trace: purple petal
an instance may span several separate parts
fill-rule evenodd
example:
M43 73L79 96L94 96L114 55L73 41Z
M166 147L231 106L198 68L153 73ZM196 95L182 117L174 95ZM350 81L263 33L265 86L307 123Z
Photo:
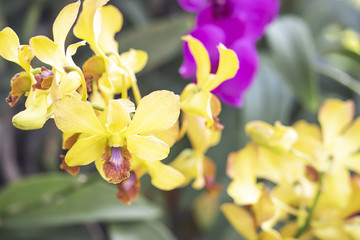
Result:
M187 11L192 12L198 12L205 7L208 2L208 0L178 0L179 3L182 8Z
M224 42L225 35L222 29L214 25L209 24L198 28L189 33L190 35L202 42L209 54L210 59L211 63L211 66L217 66L219 58L219 54L217 48L217 47L220 42ZM186 42L184 42L182 47L183 51L184 60L179 70L179 72L183 78L194 78L196 74L196 64L194 59L190 51Z
M242 20L246 22L245 38L246 37L254 40L258 40L264 33L266 26L275 19L279 12L280 8L280 2L277 0L250 0L252 1L244 0L239 0L237 6L235 15L239 16Z
M243 104L243 96L244 94L250 86L253 80L257 70L258 64L258 55L254 44L251 42L239 40L230 47L237 53L240 63L240 67L235 77L222 83L220 86L213 90L213 93L217 95L223 103L236 107L241 107Z
M198 15L197 20L197 24L198 26L202 26L210 24L212 24L219 27L224 31L225 35L225 41L221 42L225 45L230 45L235 41L239 39L244 37L244 33L246 28L245 23L244 21L237 17L223 18L214 18L211 8L206 8Z
M250 39L257 40L263 35L266 25L272 21L278 14L280 6L280 2L276 0L227 0L222 5L213 3L212 5L205 8L198 14L196 21L197 25L200 26L208 24L214 24L224 29L229 39L228 42L232 41L232 42L240 37L246 37Z

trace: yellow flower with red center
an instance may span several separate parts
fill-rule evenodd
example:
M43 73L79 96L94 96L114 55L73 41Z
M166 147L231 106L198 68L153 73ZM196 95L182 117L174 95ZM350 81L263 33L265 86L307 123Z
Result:
M156 91L143 98L140 102L136 110L134 104L125 99L111 100L107 109L98 117L95 112L90 103L81 101L70 97L65 97L57 101L54 105L54 117L57 127L65 133L81 133L80 137L67 153L65 157L65 162L70 166L86 165L94 161L99 172L107 181L114 183L119 183L130 176L130 160L132 157L148 161L159 161L165 158L169 152L169 147L166 143L155 137L147 134L169 129L175 124L179 115L180 108L179 97L171 92L167 91ZM133 118L129 115L135 111Z
M64 68L69 66L77 68L71 57L76 51L78 47L85 44L85 42L80 42L69 46L65 55L64 43L68 33L76 19L80 5L80 1L65 6L57 17L53 25L54 42L45 36L37 36L30 39L30 47L26 45L20 47L18 37L9 27L0 32L0 55L6 59L15 62L25 69L25 73L21 73L12 79L12 89L7 100L11 106L15 105L16 101L23 93L27 93L26 109L14 116L13 123L15 127L26 130L41 128L44 124L52 115L52 100L60 97L64 94L71 94L78 88L81 83L81 76L76 72L67 73ZM43 62L55 67L53 71L42 68L34 72L29 63L33 59L34 55ZM85 100L87 91L83 91L83 99ZM56 90L52 88L53 80L55 80L54 87ZM83 86L85 86L85 81L83 80Z

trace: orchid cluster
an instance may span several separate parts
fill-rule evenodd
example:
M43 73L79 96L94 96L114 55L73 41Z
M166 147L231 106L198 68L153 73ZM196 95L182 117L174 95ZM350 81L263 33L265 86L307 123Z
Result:
M255 46L258 39L263 35L267 25L272 22L279 12L280 4L279 0L196 0L178 0L180 4L185 10L196 13L195 27L188 33L203 43L209 53L211 61L211 72L215 72L219 63L219 55L216 49L217 45L220 43L235 51L240 61L240 69L235 76L217 87L212 92L219 97L221 101L235 107L242 107L244 94L251 85L258 67L258 54ZM194 78L196 71L193 57L186 42L184 42L183 49L184 61L179 71L184 78Z
M227 174L232 180L226 191L234 200L234 204L228 203L222 205L222 211L238 232L247 239L360 239L359 229L360 213L359 197L360 191L360 117L353 121L354 113L354 103L350 101L343 101L332 99L326 101L320 109L318 116L320 127L314 124L310 124L302 120L297 122L292 126L286 127L277 122L274 126L258 121L248 123L246 127L247 134L253 140L242 149L229 155L227 167Z
M21 45L17 34L9 26L0 32L0 56L21 66L24 70L11 78L11 91L6 101L13 108L22 96L26 96L25 109L14 116L12 120L14 126L23 130L41 129L49 119L53 119L63 136L62 148L68 152L61 156L62 162L60 168L75 176L79 173L80 167L93 163L101 177L108 182L116 185L119 191L116 197L126 204L136 200L140 187L140 179L146 174L150 175L152 185L166 191L191 184L194 189L203 189L217 197L222 187L215 182L216 165L206 154L209 149L219 143L224 126L220 123L221 101L237 107L242 105L243 94L250 85L257 68L258 60L255 44L264 33L266 27L275 17L279 10L279 2L275 0L204 0L198 1L178 0L186 10L197 13L195 28L183 38L184 61L180 69L181 76L195 78L194 82L187 84L179 96L168 90L157 90L142 98L136 76L147 64L148 56L145 51L133 49L119 54L115 34L122 29L123 17L119 10L111 5L106 5L109 0L84 0L80 13L81 0L63 7L53 25L53 40L44 36L31 37L28 45ZM321 127L300 120L292 126L283 126L279 121L273 126L261 121L250 122L246 126L246 131L251 140L244 148L229 155L226 173L232 180L226 191L235 202L223 204L221 210L232 225L246 239L360 239L360 216L360 118L354 119L354 102L331 99L325 102L320 109L318 119ZM169 164L162 163L168 156L171 147L186 135L192 146L184 150ZM94 54L79 67L72 59L78 48L88 44ZM65 41L71 29L80 41L65 48ZM34 69L31 64L35 57L45 65Z
M30 39L29 45L20 45L18 37L12 29L7 27L0 32L0 55L7 60L17 63L25 70L17 74L11 80L11 92L6 100L12 108L22 95L26 95L25 109L13 117L13 125L19 129L28 130L42 128L46 121L53 117L56 125L63 133L63 149L68 150L66 154L61 156L62 160L60 167L75 176L79 171L79 167L94 162L99 174L110 183L116 184L119 191L117 195L125 204L135 200L140 187L139 179L146 173L150 174L152 184L161 190L170 190L183 185L195 178L194 187L198 188L207 187L212 190L218 186L214 183L215 165L203 155L209 147L216 145L220 138L222 126L217 117L221 110L220 101L210 92L224 81L234 77L239 67L238 59L236 53L222 45L218 46L220 61L216 74L212 74L209 55L201 42L188 35L183 38L189 45L197 66L197 83L188 84L180 96L166 90L155 91L142 98L140 93L135 74L143 69L147 62L147 53L141 50L132 49L122 54L118 54L118 43L113 39L122 26L122 16L118 9L111 5L105 5L109 0L85 0L79 15L81 1L72 3L63 8L53 24L53 40L43 36L36 36ZM171 146L186 133L190 137L194 150L185 150L171 165L160 162L167 157ZM78 47L89 45L94 54L79 68L72 59ZM83 41L70 45L65 51L65 40L72 27L74 35ZM35 56L49 67L32 68L31 62ZM131 88L135 103L131 101L128 92ZM180 129L179 122L180 108L183 113ZM207 138L205 143L198 138ZM207 171L210 163L212 172Z

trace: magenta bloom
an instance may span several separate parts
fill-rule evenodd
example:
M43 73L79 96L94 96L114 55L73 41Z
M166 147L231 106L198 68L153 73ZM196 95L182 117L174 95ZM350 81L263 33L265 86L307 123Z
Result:
M224 103L237 107L241 107L243 103L243 95L252 83L258 67L258 54L255 46L257 41L264 33L266 26L277 16L280 5L278 0L178 0L180 4L185 10L197 13L195 27L191 30L190 34L202 42L208 51L210 56L213 72L217 69L219 58L218 52L216 47L219 43L223 43L226 47L234 50L237 54L240 61L240 67L238 72L234 78L223 83L213 91ZM185 42L183 48L184 61L179 71L184 78L194 78L196 73L196 67L195 62Z

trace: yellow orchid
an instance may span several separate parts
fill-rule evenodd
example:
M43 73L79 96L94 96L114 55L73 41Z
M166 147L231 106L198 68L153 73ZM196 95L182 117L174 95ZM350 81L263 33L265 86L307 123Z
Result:
M76 52L77 47L85 44L82 42L69 46L65 55L64 47L65 39L69 31L76 19L80 4L80 0L78 2L67 5L59 14L54 22L53 29L55 42L43 36L34 37L30 39L30 46L20 46L18 37L9 27L0 32L0 42L2 46L7 46L7 49L3 48L0 49L0 55L6 59L15 62L25 69L25 71L15 76L11 82L12 89L7 100L12 107L21 95L25 93L28 97L25 104L26 109L13 117L13 123L15 127L26 130L41 128L44 124L52 115L52 98L60 97L61 94L69 94L75 91L80 85L80 77L78 73L64 73L64 66L75 66L70 56ZM56 71L51 71L43 67L39 70L33 71L30 65L31 60L33 59L34 55L42 61L54 67ZM60 93L51 89L54 78L59 85ZM83 91L83 100L86 96L86 91ZM53 97L49 94L53 92ZM86 82L83 82L84 87Z
M345 101L330 99L323 104L319 111L318 119L321 127L300 120L291 127L286 127L277 122L274 126L258 121L247 124L246 131L253 141L237 153L230 153L227 168L227 173L233 180L228 187L227 192L234 200L236 205L232 204L225 204L222 209L225 215L238 231L248 239L262 239L262 235L257 235L256 231L246 231L247 228L256 229L256 212L255 208L259 201L264 185L257 182L259 178L269 180L277 185L272 188L271 199L275 206L281 209L277 217L271 216L273 222L265 226L261 225L262 230L267 234L271 233L270 239L329 239L357 239L360 235L358 230L360 206L357 200L360 195L359 179L360 169L359 151L360 147L360 117L353 121L354 113L354 105L352 101ZM288 221L279 232L271 229L277 221L286 219L286 212L297 217L296 221ZM237 206L252 205L251 213ZM270 209L269 205L260 208L264 214ZM294 210L291 206L296 206L298 210Z
M206 125L209 127L213 125L214 121L213 116L217 116L215 112L219 113L221 108L220 102L216 96L210 92L223 82L235 76L239 68L239 62L236 53L221 44L218 47L220 56L219 59L219 65L216 74L211 74L210 70L211 68L210 59L207 51L201 42L189 35L182 38L187 41L190 50L195 60L197 68L196 79L197 83L191 83L187 85L180 96L181 106L182 111L187 113L192 114L206 118Z
M20 45L18 37L12 29L7 27L0 32L0 55L6 59L19 65L26 71L16 74L11 81L11 92L6 100L12 108L15 105L19 98L24 94L28 97L25 103L26 109L15 115L12 120L14 126L20 129L26 130L42 128L48 117L47 95L46 91L34 91L37 87L35 83L37 80L42 81L42 73L39 74L34 77L33 70L30 63L34 56L33 53L28 45ZM51 80L51 76L48 74L48 80ZM40 73L37 69L34 73Z
M75 64L72 59L72 55L76 53L78 47L85 45L85 40L71 45L65 50L65 40L78 15L80 5L80 1L68 5L63 8L55 20L53 27L54 42L47 37L43 36L37 36L30 39L30 46L36 57L41 61L55 68L55 75L56 81L62 94L71 94L83 83L83 100L85 100L87 95L86 96L85 80L79 68Z
M191 180L195 179L192 186L197 189L202 189L205 185L208 188L216 187L214 182L215 174L215 166L211 159L205 156L206 151L212 146L217 145L221 137L221 129L209 128L206 127L206 118L200 117L190 114L184 113L183 118L183 125L186 125L186 131L193 148L194 149L184 149L179 155L171 164L171 166L183 173L185 177L184 185L188 184ZM210 170L214 168L214 172Z
M259 148L253 143L249 143L240 151L229 154L227 166L227 174L232 180L227 189L227 193L234 199L235 204L226 203L222 205L221 209L224 214L237 231L247 239L287 239L281 237L281 234L273 228L279 220L283 219L288 213L293 214L297 212L289 206L287 202L284 202L277 198L274 194L269 192L265 187L263 183L257 183L258 174L257 173L260 163L258 162L259 156ZM250 212L243 208L245 206L252 207ZM262 231L258 236L257 229L260 227Z
M134 95L137 103L141 97L137 86L135 74L143 69L147 62L148 57L146 52L132 49L120 55L118 53L118 45L114 38L115 34L121 30L123 20L122 15L117 8L111 5L104 6L109 0L85 0L83 4L83 9L74 28L74 33L78 38L86 40L92 49L97 55L89 59L83 66L85 77L93 82L94 91L97 95L101 94L103 101L97 97L97 100L100 105L106 105L114 94L120 93L124 94L123 98L127 98L126 92L129 87L133 87Z
M115 100L111 100L107 109L98 118L95 113L90 103L81 101L70 97L65 97L57 101L54 105L54 116L57 127L65 133L80 133L82 135L70 149L65 157L65 162L70 166L86 165L94 161L99 172L103 178L113 183L119 183L130 176L130 159L133 157L148 161L158 161L164 159L168 154L169 150L169 146L164 142L155 137L147 134L152 132L161 131L171 128L175 123L179 115L180 108L179 97L168 91L156 91L143 98L140 102L132 119L131 120L130 113L135 111L135 105L126 99Z
M178 187L183 183L184 179L184 175L174 168L165 164L160 161L149 161L134 157L133 156L132 160L130 177L119 184L118 185L119 192L117 196L122 202L127 204L136 199L137 193L140 188L139 184L139 180L144 174L148 173L150 176L152 185L162 190L167 191L172 190ZM166 130L153 132L145 134L148 136L153 136L161 140L167 144L171 148L176 141L178 136L179 128L177 121L172 127Z
M352 122L354 115L354 103L351 101L344 101L333 99L326 101L320 109L318 117L321 129L315 125L309 124L304 121L299 121L293 125L298 134L299 140L294 144L294 148L298 151L304 153L309 159L309 161L316 171L325 173L324 182L324 188L333 189L330 191L324 191L320 200L318 208L344 207L347 203L351 194L350 183L350 174L348 170L350 170L360 174L360 117Z

